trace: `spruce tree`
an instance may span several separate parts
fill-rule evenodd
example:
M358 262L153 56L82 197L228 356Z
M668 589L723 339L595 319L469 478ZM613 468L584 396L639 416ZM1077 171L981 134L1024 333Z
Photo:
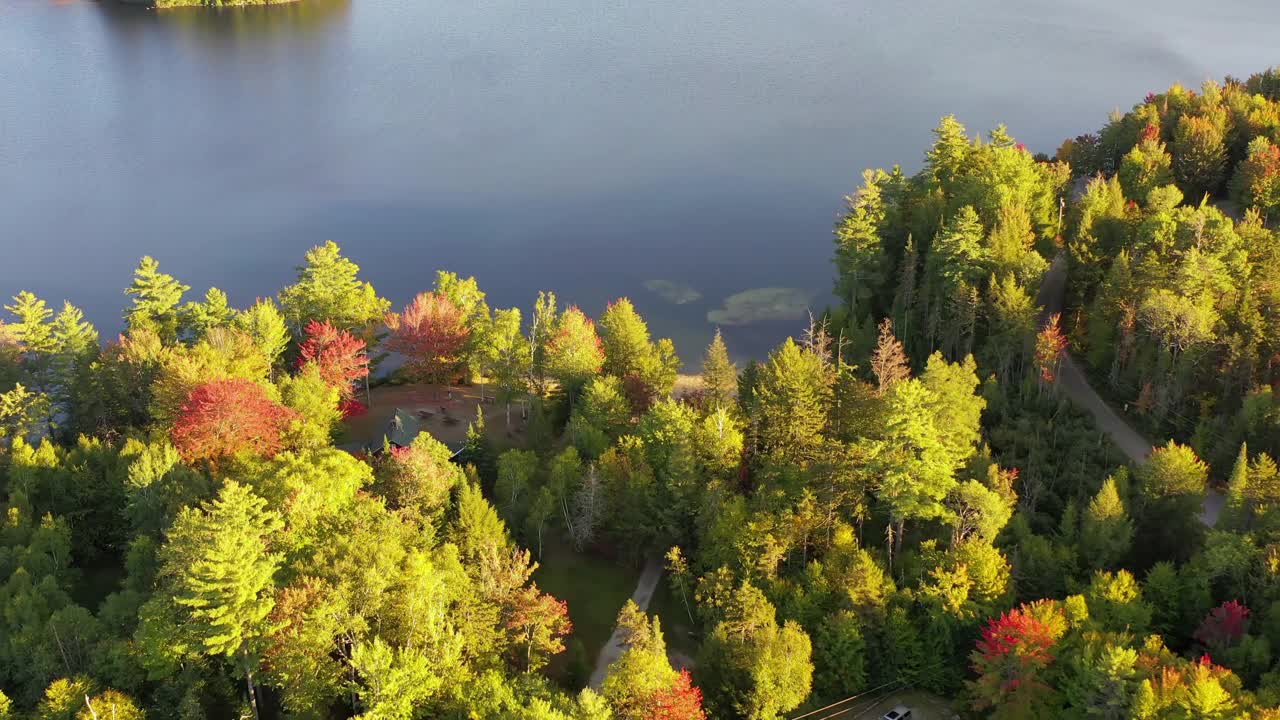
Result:
M1241 443L1240 449L1228 480L1225 503L1217 528L1242 532L1248 529L1252 520L1249 481L1249 467L1247 443Z
M721 331L718 327L711 343L708 347L704 358L702 375L703 383L708 399L715 407L725 407L737 392L738 380L738 372L736 367L731 361Z

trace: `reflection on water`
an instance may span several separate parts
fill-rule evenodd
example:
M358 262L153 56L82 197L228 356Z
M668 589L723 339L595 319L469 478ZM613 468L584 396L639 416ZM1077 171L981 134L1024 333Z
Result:
M832 221L865 166L918 165L938 117L955 112L975 134L1003 121L1031 149L1048 152L1153 90L1230 73L1243 76L1273 62L1280 21L1270 0L1234 0L1206 11L1198 0L1126 3L1109 0L791 0L466 0L312 0L277 6L157 11L112 3L0 0L0 298L27 288L53 302L73 300L108 334L119 328L124 288L140 255L151 254L199 295L215 283L242 307L288 283L306 248L330 238L340 243L396 307L430 285L436 267L478 276L493 306L528 306L541 288L597 314L611 298L628 294L659 336L672 336L684 357L695 360L719 321L733 352L759 356L828 301Z
M336 23L345 21L350 11L351 0L304 0L271 5L254 5L239 7L185 7L157 10L146 5L101 0L92 4L112 26L113 31L126 34L153 31L159 28L175 28L199 34L219 45L232 44L247 37L270 38L284 34L316 33Z

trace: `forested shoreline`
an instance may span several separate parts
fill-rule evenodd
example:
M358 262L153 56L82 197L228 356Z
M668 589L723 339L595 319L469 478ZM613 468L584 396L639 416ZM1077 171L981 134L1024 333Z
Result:
M591 314L543 291L530 311L491 308L477 280L444 271L404 308L393 308L332 241L308 251L292 285L240 309L215 287L199 295L144 257L126 290L125 332L105 345L77 307L18 292L0 329L0 718L283 718L616 720L792 717L865 692L927 691L971 718L1280 718L1280 470L1280 409L1273 390L1280 377L1280 74L1272 72L1151 95L1096 133L1066 142L1053 158L1034 155L1001 126L976 139L954 117L943 118L919 173L869 169L834 227L835 303L761 360L736 366L719 332L704 352L698 387L675 393L680 360L673 342L655 337L626 297ZM598 687L587 688L570 608L533 579L547 543L631 566L661 558L673 606L647 613L628 602L616 617L626 646ZM507 411L499 424L480 409L459 455L426 432L403 446L350 448L349 421L368 411L358 390L389 352L405 360L389 380L442 392L477 385ZM1066 352L1084 361L1099 389L1156 443L1147 462L1133 465L1055 383ZM1042 319L1037 290L1055 258L1070 265L1065 312ZM1215 528L1199 521L1200 504L1212 486L1227 496Z

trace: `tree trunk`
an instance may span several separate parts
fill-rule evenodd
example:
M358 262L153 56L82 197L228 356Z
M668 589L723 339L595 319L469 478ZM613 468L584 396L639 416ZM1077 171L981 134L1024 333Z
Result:
M252 676L252 671L247 654L244 654L246 684L249 696L251 707L255 720L260 720L259 711L256 696L255 687Z

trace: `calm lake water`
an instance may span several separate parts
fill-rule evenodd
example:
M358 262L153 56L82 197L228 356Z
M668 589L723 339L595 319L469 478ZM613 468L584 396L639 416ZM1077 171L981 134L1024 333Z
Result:
M397 306L430 285L436 267L478 276L493 305L530 307L536 290L550 287L595 315L610 297L630 295L658 334L674 337L685 359L696 361L713 328L707 317L730 295L759 287L794 288L819 308L830 299L830 226L865 166L918 166L936 120L950 111L977 132L1002 121L1034 150L1052 152L1062 139L1098 127L1110 112L1172 83L1253 72L1280 61L1275 0L1236 0L1208 5L1194 0L769 0L439 0L307 0L301 5L216 11L192 9L158 12L103 3L0 0L0 296L27 288L58 304L64 297L82 306L105 333L119 330L124 287L139 256L150 253L198 294L216 284L242 306L287 284L306 247L333 238ZM758 355L803 323L799 318L726 326L735 355Z

